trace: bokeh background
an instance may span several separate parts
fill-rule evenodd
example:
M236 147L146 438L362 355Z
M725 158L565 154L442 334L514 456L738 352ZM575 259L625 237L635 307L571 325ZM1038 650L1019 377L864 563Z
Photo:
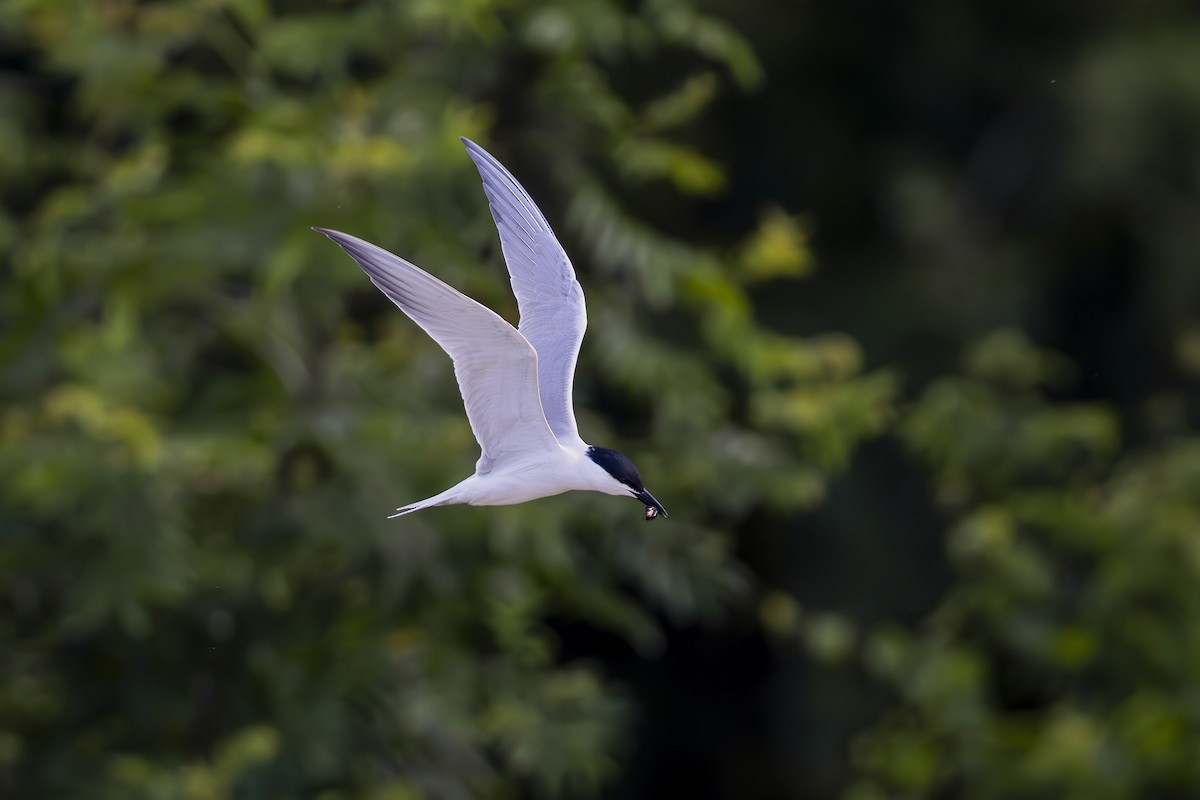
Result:
M565 4L508 0L6 0L0 7L0 794L7 798L838 798L1192 798L1200 794L1200 23L1190 2L576 0ZM590 306L575 395L584 438L629 453L672 515L647 526L636 503L581 493L500 509L445 508L390 522L385 513L469 475L477 455L447 358L310 225L344 229L402 254L515 321L515 307L482 191L459 135L487 146L529 187L571 254Z

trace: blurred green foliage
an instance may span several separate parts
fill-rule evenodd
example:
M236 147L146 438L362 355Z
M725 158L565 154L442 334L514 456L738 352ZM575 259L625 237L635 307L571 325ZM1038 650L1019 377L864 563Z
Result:
M896 689L900 701L877 728L857 740L854 761L870 776L847 793L850 798L925 796L957 789L970 797L1186 797L1200 785L1200 604L1191 590L1200 574L1200 439L1193 437L1117 458L1117 425L1111 413L1095 406L1047 402L1044 389L1063 375L1062 358L1035 349L1013 332L999 332L971 351L966 377L938 380L927 390L905 425L904 435L932 471L940 501L951 519L947 552L961 580L915 632L887 627L871 632L862 649L864 665Z
M29 71L3 84L3 179L0 452L3 587L0 782L6 793L127 797L320 796L442 797L595 787L611 779L627 745L630 706L593 663L562 663L544 620L552 614L616 633L646 655L661 649L660 619L714 622L748 590L745 572L731 559L729 530L757 508L798 509L818 501L828 468L844 463L856 440L880 428L892 384L863 372L858 348L846 337L786 338L756 324L746 288L754 281L803 274L811 257L797 222L778 210L726 251L660 232L624 211L620 193L659 183L685 196L710 194L724 185L724 168L670 135L717 95L760 80L750 47L723 23L682 2L651 2L635 13L613 4L353 3L294 9L254 1L149 3L80 1L6 3L0 21ZM585 436L628 451L678 515L648 534L633 504L576 496L502 510L455 509L390 523L387 510L467 475L477 454L447 358L308 226L340 227L399 251L512 318L514 308L487 207L458 135L485 141L529 183L577 257L593 320L577 388ZM647 98L627 98L609 84L607 69L629 59L650 63L668 48L686 69Z
M1012 232L970 192L977 179L1008 205L1037 160L1020 150L1027 108L991 128L964 168L907 140L831 134L814 156L794 132L835 130L817 113L767 125L730 111L775 80L761 58L815 34L777 23L771 3L303 0L11 0L0 6L0 795L103 798L584 796L623 783L649 729L645 690L563 645L563 626L603 632L646 664L665 658L672 629L764 634L783 671L792 652L876 703L802 721L808 731L853 727L836 756L836 780L811 791L854 800L919 797L1189 797L1200 787L1200 532L1200 444L1194 425L1200 342L1195 136L1200 123L1194 27L1078 46L1062 69L1065 150ZM636 504L581 493L503 509L446 508L389 523L386 512L468 475L477 453L447 358L310 225L344 229L402 254L515 322L515 307L478 177L457 140L462 134L485 144L527 184L574 258L592 320L575 387L582 435L630 454L673 515L646 527ZM842 480L872 524L861 572L842 595L867 594L896 514L851 471L865 440L899 448L907 479L932 499L928 537L943 546L945 573L912 576L938 596L914 621L808 600L786 577L786 547ZM1136 310L1170 346L1170 377L1116 347L1112 370L1137 396L1109 398L1071 358L1035 346L1013 323L1037 325L1038 304L1095 218L1129 233L1101 244L1136 252L1145 282ZM888 272L865 286L846 267L862 254L820 224L862 182L894 238ZM816 174L804 203L768 197L713 224L713 204L802 166ZM869 318L861 337L796 322L824 263L809 236L823 234L841 270L812 319ZM987 25L964 11L953 38L937 27L906 34L949 61ZM965 348L963 367L946 370L934 350L860 346L887 331L909 346L940 326L942 352ZM866 175L869 142L896 162L878 186ZM798 714L783 702L772 707L773 753ZM1077 217L1036 216L1070 195ZM791 11L820 32L828 8ZM934 79L917 67L935 96L966 70ZM762 139L735 142L738 125ZM796 777L785 796L810 790Z
M908 412L899 432L932 475L938 502L949 521L945 548L958 579L928 616L913 630L889 623L858 627L840 614L805 611L783 592L766 593L759 606L761 622L781 643L795 642L811 659L838 667L854 665L893 690L893 707L854 741L850 758L859 775L841 795L848 800L906 797L1043 797L1088 798L1188 797L1200 784L1200 604L1192 590L1200 574L1200 437L1180 438L1148 451L1120 455L1116 421L1110 411L1095 405L1051 402L1046 392L1063 381L1071 366L1056 354L1038 349L1012 330L994 334L970 349L964 376L935 380Z

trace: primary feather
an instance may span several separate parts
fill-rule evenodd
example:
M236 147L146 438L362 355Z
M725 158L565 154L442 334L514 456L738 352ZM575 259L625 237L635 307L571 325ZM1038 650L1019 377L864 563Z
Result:
M428 334L451 356L469 422L482 450L480 469L486 471L509 456L533 449L557 448L558 443L545 420L537 388L538 356L529 342L513 327L494 312L407 261L362 239L332 230L314 228L338 244L365 271L375 285Z
M538 353L538 381L543 410L550 428L562 443L580 441L573 410L572 387L577 358L587 323L584 295L569 259L540 211L519 183L494 157L470 140L462 138L469 154L478 169L500 237L502 249L520 314L519 330Z

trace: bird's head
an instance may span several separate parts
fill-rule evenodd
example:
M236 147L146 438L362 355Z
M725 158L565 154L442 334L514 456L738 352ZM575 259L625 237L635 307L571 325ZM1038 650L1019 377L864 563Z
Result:
M635 465L625 456L615 450L591 446L587 451L588 458L605 472L608 477L603 486L597 488L609 494L631 496L646 506L645 517L647 522L660 515L667 516L665 509L646 489Z

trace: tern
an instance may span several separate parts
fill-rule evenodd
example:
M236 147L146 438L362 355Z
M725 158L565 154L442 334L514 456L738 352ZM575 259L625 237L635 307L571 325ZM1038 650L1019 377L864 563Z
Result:
M431 507L458 504L480 506L517 504L574 490L584 490L635 498L644 505L646 521L667 512L646 488L637 469L627 457L615 450L589 445L579 435L573 409L572 390L577 357L587 324L584 296L568 256L530 196L508 170L480 146L463 137L467 152L479 171L498 233L520 316L517 329L488 308L402 258L354 236L328 229L313 228L339 245L366 272L373 284L444 349L451 359L469 422L482 451L472 476L434 496L397 508L391 519Z

